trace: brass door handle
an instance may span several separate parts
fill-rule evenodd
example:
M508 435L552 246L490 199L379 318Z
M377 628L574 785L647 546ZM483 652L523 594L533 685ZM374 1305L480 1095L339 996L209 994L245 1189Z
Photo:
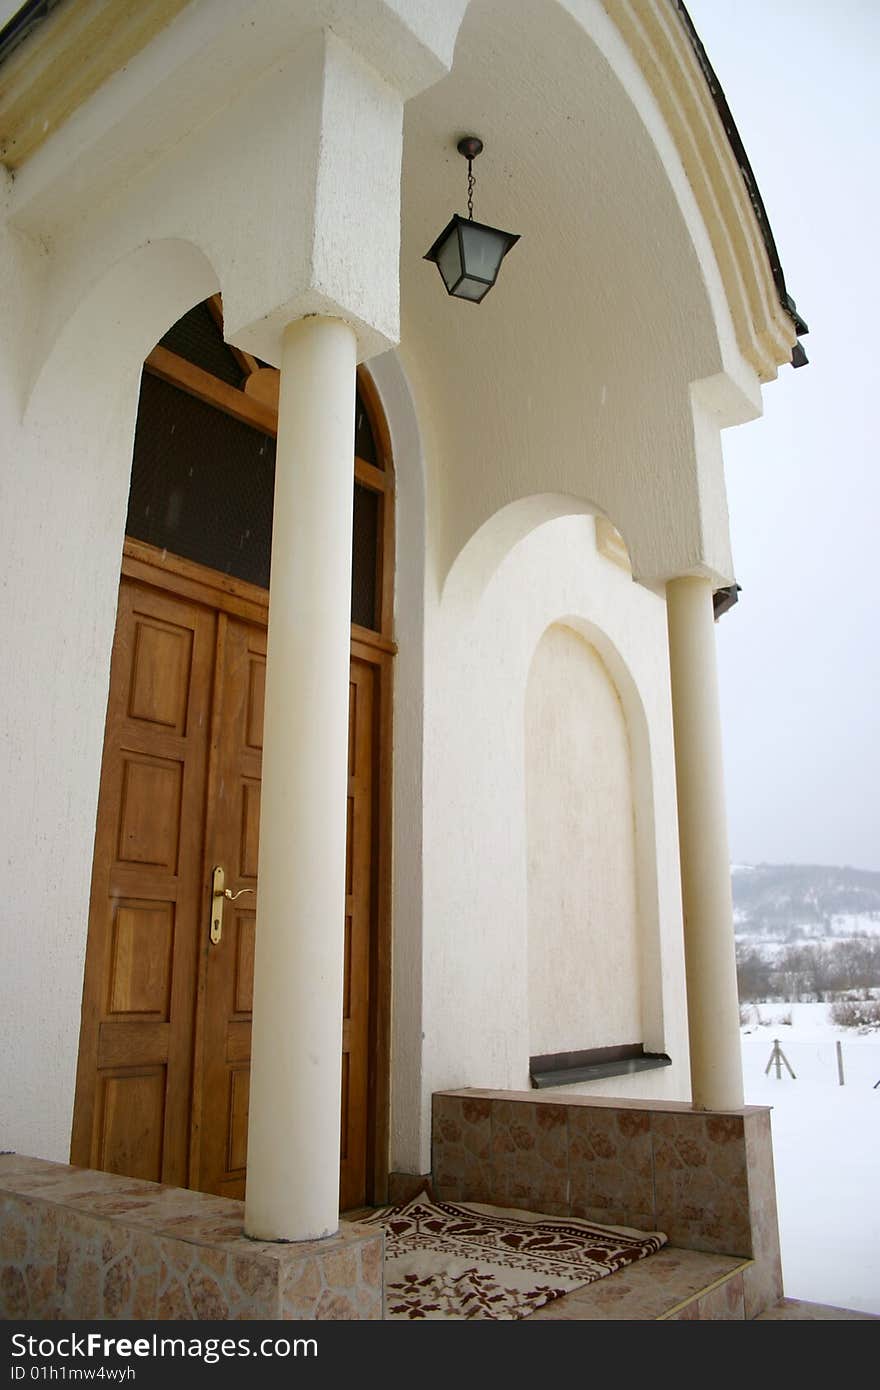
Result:
M235 893L225 886L225 872L222 866L216 865L212 872L212 894L210 939L213 944L219 944L222 938L223 914L224 899L234 901L244 894L256 894L256 889L244 888Z

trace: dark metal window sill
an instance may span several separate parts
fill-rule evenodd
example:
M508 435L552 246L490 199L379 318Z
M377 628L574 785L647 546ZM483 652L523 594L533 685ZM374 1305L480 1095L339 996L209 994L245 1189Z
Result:
M632 1074L671 1066L671 1058L665 1054L641 1053L637 1056L600 1060L570 1065L531 1068L530 1074L532 1087L538 1089L557 1087L592 1081L608 1077ZM538 1063L545 1059L532 1059Z

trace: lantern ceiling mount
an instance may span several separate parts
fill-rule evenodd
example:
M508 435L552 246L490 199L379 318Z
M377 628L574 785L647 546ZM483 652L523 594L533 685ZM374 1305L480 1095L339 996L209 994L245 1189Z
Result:
M468 135L459 140L457 146L458 152L470 162L482 152L483 148L483 142L479 137L472 135Z
M455 214L423 258L436 263L449 295L475 303L480 303L496 281L502 260L519 238L518 234L508 233L473 220L473 193L475 182L472 166L474 160L484 149L482 140L477 135L468 135L457 141L457 150L468 162L468 219Z

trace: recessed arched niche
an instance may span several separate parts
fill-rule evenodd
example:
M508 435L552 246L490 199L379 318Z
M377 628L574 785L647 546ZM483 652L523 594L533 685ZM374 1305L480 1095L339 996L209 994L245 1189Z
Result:
M616 685L596 648L570 627L556 623L545 631L535 651L528 678L525 729L528 854L528 935L530 1056L538 1057L624 1047L640 1042L643 1034L634 796L630 740L626 716Z

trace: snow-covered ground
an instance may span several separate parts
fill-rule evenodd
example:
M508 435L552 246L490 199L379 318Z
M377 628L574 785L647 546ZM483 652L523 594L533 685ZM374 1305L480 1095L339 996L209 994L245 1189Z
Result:
M780 1004L757 1005L759 1018L741 1030L746 1103L772 1105L772 1126L785 1292L788 1296L880 1314L880 1084L880 1033L864 1035L834 1026L829 1020L827 1004ZM797 1078L793 1081L783 1065L781 1081L776 1079L774 1067L764 1076L776 1037ZM840 1087L835 1043L841 1040L845 1083ZM791 1025L778 1021L790 1016Z

